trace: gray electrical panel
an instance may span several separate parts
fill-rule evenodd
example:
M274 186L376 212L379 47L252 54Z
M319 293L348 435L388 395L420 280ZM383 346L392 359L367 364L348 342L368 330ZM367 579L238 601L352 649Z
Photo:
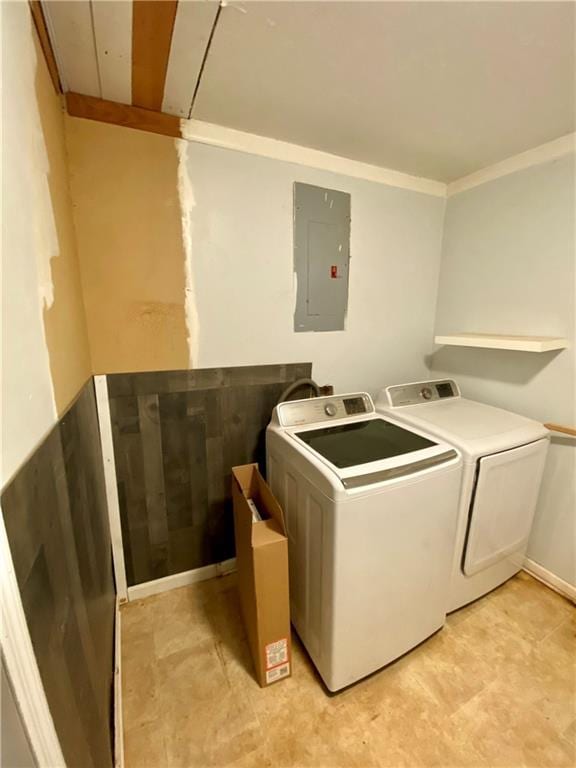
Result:
M344 330L348 297L348 282L350 251L350 194L296 182L294 186L294 268L297 280L297 295L293 329L297 332L308 331L327 331Z

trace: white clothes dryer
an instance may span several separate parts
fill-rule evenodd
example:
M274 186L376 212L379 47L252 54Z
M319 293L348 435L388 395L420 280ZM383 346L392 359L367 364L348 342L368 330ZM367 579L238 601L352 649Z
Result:
M390 386L381 390L376 401L377 410L387 417L393 417L411 428L419 428L455 447L462 453L464 463L459 508L459 517L452 574L448 612L453 611L491 591L517 573L523 565L542 478L549 441L549 433L542 424L502 409L463 398L455 381L447 379Z
M395 418L378 416L368 393L283 402L275 408L267 433L267 475L269 484L282 505L286 521L289 549L291 620L327 687L334 692L356 681L396 659L442 627L445 620L452 556L456 533L457 507L462 465L459 451L419 429L402 426Z

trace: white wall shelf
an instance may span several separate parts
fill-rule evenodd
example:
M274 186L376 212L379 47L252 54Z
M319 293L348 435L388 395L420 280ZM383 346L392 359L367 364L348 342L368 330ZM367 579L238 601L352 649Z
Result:
M434 340L436 344L443 345L522 351L539 352L544 352L563 349L568 346L568 340L560 337L507 335L470 333L459 333L448 335L437 335Z

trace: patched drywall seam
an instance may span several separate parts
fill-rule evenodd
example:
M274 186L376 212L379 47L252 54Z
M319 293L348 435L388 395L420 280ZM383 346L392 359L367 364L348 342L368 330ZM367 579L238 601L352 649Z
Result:
M176 139L175 143L178 156L178 192L181 210L182 236L185 255L184 273L185 277L185 315L189 356L189 367L194 368L194 360L199 358L199 350L198 346L199 332L198 317L194 284L192 258L192 214L195 204L193 189L188 170L188 141L184 139Z

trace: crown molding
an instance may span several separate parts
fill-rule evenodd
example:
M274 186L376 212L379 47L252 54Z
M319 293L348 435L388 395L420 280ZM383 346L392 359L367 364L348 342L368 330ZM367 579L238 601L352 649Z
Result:
M454 195L496 179L536 165L542 164L574 152L576 148L576 133L571 133L557 139L538 146L519 154L510 157L500 162L482 169L452 182L447 185L447 196L450 197Z
M182 119L181 124L181 135L186 140L301 165L344 175L390 186L444 198L446 194L446 183L415 176L306 147L193 119Z

